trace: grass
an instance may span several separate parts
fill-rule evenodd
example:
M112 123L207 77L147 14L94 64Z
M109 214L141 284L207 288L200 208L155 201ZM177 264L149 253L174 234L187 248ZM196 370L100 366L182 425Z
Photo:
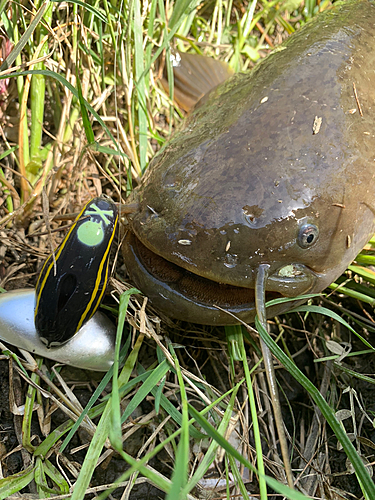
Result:
M95 492L102 499L122 493L124 498L141 498L144 482L155 485L166 499L198 498L201 493L225 497L259 495L262 500L277 493L293 499L305 498L310 475L316 478L315 497L335 498L337 490L345 491L345 483L338 480L354 468L359 482L351 493L375 499L369 474L373 451L372 436L373 404L369 392L373 383L372 308L375 299L373 270L375 243L373 239L339 280L330 287L335 291L323 299L313 299L296 313L271 321L272 338L259 328L262 338L287 370L279 379L286 401L291 400L285 416L292 451L297 492L287 488L277 448L277 440L260 363L258 341L254 333L238 326L229 332L229 350L214 329L162 324L162 329L142 297L114 277L111 285L119 305L119 335L114 368L99 380L90 375L52 368L50 363L24 354L18 357L4 347L3 354L11 360L10 380L25 380L25 403L15 403L13 411L22 413L22 468L7 474L7 464L14 451L8 448L2 460L5 478L0 479L0 498L6 499L21 490L24 498L48 498L52 495L77 500ZM226 61L236 71L250 68L291 33L331 3L325 0L250 1L245 3L220 0L211 3L182 0L171 2L133 0L128 3L39 2L31 13L24 5L0 1L1 34L14 42L14 49L0 69L9 80L0 94L0 119L3 144L0 154L1 213L0 220L4 258L1 286L17 288L36 281L35 274L48 251L60 241L60 232L45 236L44 214L50 214L53 229L91 197L103 192L122 202L146 169L149 161L183 119L183 114L160 88L156 59L173 45L181 50L202 53ZM307 447L310 421L317 438L306 463L297 455ZM84 378L92 394L83 409L76 393ZM114 481L97 483L104 470L116 467L122 470ZM291 376L306 389L302 402L292 399L297 386ZM128 322L125 328L126 341L120 352L120 337L126 314ZM351 464L346 467L343 453L335 449L339 441ZM207 471L216 472L217 485L212 486ZM58 408L61 417L57 424L52 413ZM87 434L80 443L78 430ZM368 363L367 376L360 368ZM33 430L38 419L38 438ZM173 71L167 58L167 72Z

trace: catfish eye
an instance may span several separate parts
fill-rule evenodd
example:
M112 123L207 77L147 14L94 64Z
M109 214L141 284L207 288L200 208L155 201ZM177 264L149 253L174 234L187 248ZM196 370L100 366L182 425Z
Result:
M317 240L319 235L319 231L317 227L315 225L311 224L308 224L304 225L300 228L297 240L298 244L301 248L308 248L312 246Z

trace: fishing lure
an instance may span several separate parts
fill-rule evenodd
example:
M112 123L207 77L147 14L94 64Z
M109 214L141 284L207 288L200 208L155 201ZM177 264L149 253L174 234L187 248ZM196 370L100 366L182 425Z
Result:
M98 197L88 202L77 217L65 238L55 253L55 261L52 254L48 257L41 271L36 287L36 298L34 319L36 329L42 342L49 347L61 345L71 339L75 334L93 315L99 306L104 294L108 278L108 268L110 251L118 221L118 214L115 206L108 198Z

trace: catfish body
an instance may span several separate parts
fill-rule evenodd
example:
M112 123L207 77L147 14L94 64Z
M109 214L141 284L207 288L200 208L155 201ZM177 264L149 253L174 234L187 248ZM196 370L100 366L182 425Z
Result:
M156 307L170 316L204 324L229 324L237 321L219 309L216 305L228 310L244 321L254 321L254 281L259 264L269 264L270 271L266 286L269 297L295 297L301 294L320 292L342 273L374 232L375 194L375 4L370 0L361 0L335 5L302 28L248 74L238 74L212 91L189 117L183 129L177 133L153 160L141 184L133 193L130 201L137 204L138 210L129 217L129 229L123 249L130 276ZM273 315L291 307L286 304L269 309L268 314Z

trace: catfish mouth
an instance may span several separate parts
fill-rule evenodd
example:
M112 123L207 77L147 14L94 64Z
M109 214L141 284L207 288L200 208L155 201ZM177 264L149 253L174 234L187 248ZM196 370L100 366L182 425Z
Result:
M248 305L255 301L255 294L253 289L241 287L213 281L193 273L175 264L170 262L148 249L138 238L134 237L138 257L142 260L143 264L149 273L162 282L172 284L179 290L181 294L196 302L208 305L216 305L223 308L229 308L241 305ZM282 296L276 292L269 292L269 300Z
M168 316L173 318L200 324L216 325L235 324L235 319L224 311L228 311L243 321L253 322L256 314L255 307L255 289L241 287L213 281L195 274L167 260L148 249L132 232L128 231L123 244L123 251L127 270L130 277L135 284L150 300L156 308ZM275 315L290 309L297 304L289 302L272 307L270 312ZM279 292L267 290L266 295L266 301L287 296ZM299 300L298 304L303 301Z

